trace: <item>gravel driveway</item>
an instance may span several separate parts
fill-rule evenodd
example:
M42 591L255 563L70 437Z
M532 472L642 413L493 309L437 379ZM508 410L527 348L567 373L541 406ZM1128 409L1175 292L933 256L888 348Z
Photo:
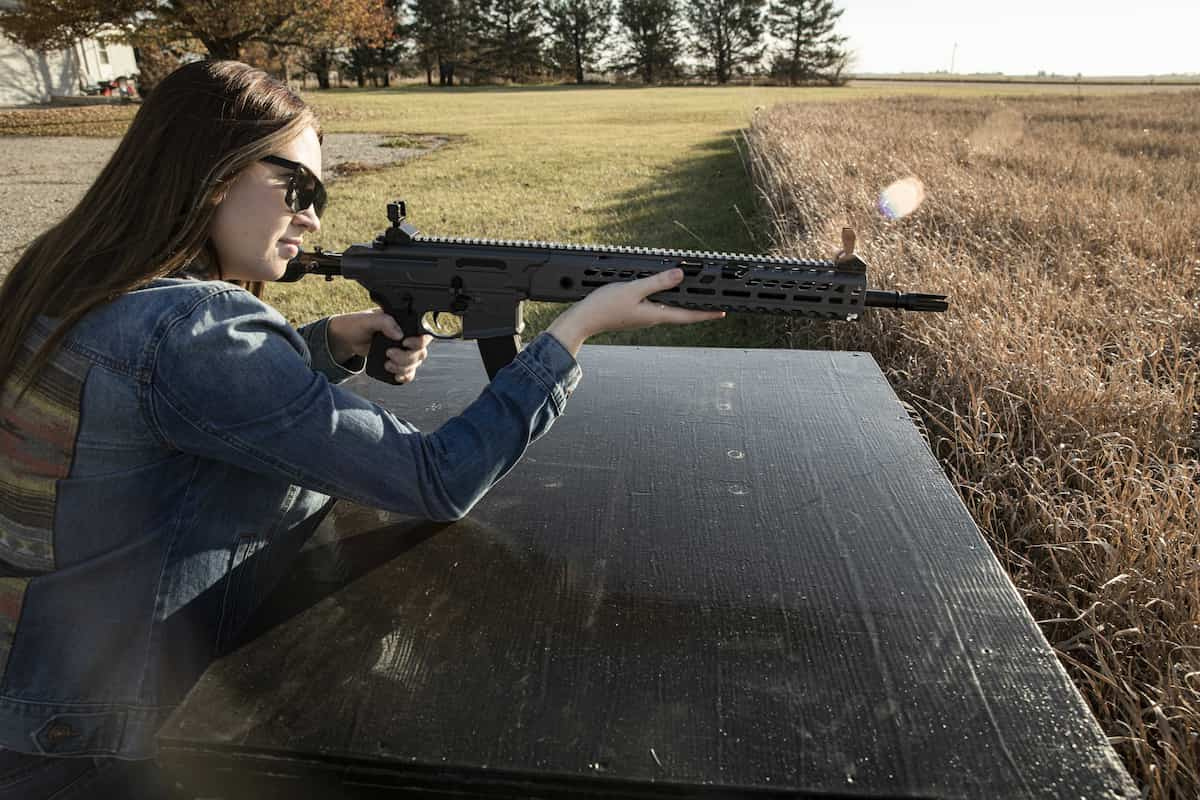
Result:
M30 241L65 215L82 197L120 141L115 138L60 137L0 137L0 274L6 273ZM429 152L445 142L436 137L427 142L428 150L379 146L392 137L372 134L326 134L322 148L325 173L335 182L338 166L350 162L379 167Z

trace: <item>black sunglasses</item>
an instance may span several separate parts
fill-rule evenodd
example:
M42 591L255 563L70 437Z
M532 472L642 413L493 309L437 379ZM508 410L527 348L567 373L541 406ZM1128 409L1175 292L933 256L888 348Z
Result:
M326 189L318 177L301 163L270 154L259 160L292 170L285 196L285 202L291 211L299 213L312 205L318 218L322 215L327 203Z

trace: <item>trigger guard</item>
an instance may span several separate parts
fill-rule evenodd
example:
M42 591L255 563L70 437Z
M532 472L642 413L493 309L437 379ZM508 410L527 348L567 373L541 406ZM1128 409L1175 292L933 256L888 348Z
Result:
M461 338L461 334L451 334L449 335L436 333L426 328L424 321L424 314L418 318L418 325L422 334L430 336L438 340L452 340ZM449 313L447 312L433 312L435 324L443 313Z

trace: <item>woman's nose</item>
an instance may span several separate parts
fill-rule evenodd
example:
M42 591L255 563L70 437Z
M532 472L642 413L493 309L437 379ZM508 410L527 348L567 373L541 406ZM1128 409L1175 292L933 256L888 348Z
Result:
M309 206L297 215L303 221L301 224L315 234L320 230L320 220L313 206Z

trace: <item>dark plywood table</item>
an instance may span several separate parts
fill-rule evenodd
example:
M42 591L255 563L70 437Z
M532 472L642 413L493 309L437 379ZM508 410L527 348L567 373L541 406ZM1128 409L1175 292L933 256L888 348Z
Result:
M865 354L797 351L586 347L581 355L585 378L556 426L462 522L438 525L347 504L337 504L255 620L245 643L210 668L161 732L161 761L181 779L212 796L381 796L412 791L454 796L806 796L941 798L1135 798L1138 793L872 358ZM399 388L356 379L354 388L429 431L469 403L486 381L472 345L439 343L415 384Z

